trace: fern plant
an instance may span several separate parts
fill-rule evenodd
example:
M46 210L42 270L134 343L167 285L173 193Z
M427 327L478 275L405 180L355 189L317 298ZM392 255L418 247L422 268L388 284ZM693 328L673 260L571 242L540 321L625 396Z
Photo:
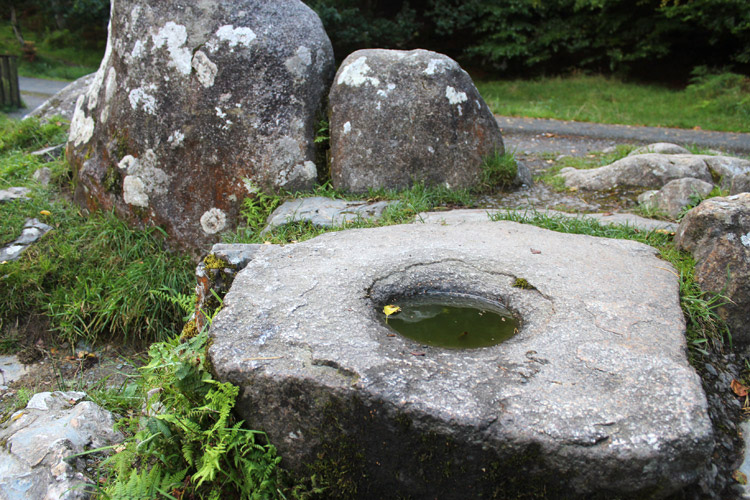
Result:
M133 435L118 451L103 464L105 483L101 490L101 497L114 500L135 500L157 498L202 498L216 500L222 497L249 499L282 498L282 472L278 466L281 459L263 432L244 429L241 421L236 421L232 413L239 390L235 385L214 380L206 366L207 333L203 331L194 337L183 341L176 339L152 345L149 352L149 362L142 370L142 390L148 397L141 414L124 420L120 425L132 429Z

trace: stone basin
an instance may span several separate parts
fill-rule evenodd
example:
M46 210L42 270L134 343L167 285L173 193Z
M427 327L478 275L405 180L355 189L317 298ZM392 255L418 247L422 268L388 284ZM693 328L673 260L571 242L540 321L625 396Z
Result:
M423 224L329 233L303 243L284 246L260 245L247 267L238 274L211 329L210 358L218 378L241 386L237 410L250 427L265 430L289 469L327 479L335 496L358 498L473 498L530 496L556 498L661 498L698 480L713 447L712 429L700 380L687 361L684 323L675 272L651 247L634 242L563 234L511 222L485 222L448 226ZM425 291L468 294L503 304L522 321L519 334L496 346L460 351L423 346L391 333L377 313L392 297ZM525 279L534 289L515 288L518 278Z

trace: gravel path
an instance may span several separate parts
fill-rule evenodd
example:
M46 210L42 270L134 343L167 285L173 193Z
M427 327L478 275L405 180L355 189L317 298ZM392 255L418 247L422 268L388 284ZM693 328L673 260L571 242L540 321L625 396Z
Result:
M733 133L653 127L602 124L546 119L522 118L495 116L505 136L510 138L522 135L536 136L550 134L549 139L560 137L561 139L549 141L553 143L558 142L565 143L565 137L584 137L604 143L611 141L615 143L640 143L671 142L684 145L692 144L704 148L716 149L737 154L750 155L750 133Z

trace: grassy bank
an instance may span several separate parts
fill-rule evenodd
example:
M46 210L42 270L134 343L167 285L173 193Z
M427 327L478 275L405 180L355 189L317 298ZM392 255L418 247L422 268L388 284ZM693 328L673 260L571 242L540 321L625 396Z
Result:
M728 73L713 75L699 73L685 89L677 90L659 86L627 83L612 77L596 76L578 76L547 78L531 80L506 80L477 81L477 86L493 112L498 115L569 120L588 122L685 128L737 132L750 132L750 78Z

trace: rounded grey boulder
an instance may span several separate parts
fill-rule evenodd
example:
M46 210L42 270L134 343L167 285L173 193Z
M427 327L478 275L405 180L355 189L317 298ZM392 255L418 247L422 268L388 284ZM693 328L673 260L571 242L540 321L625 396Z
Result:
M428 185L444 185L450 188L468 188L478 183L482 158L495 152L503 154L504 146L498 124L467 73L453 60L445 55L420 49L411 51L368 49L357 51L348 56L337 72L329 96L332 183L335 188L353 192L365 192L371 188L409 188L414 182L421 181Z
M86 93L77 100L66 154L77 176L76 200L90 208L112 209L136 225L162 225L179 246L200 250L217 239L219 232L233 227L243 198L259 190L303 190L311 188L318 177L314 161L314 125L333 72L332 46L317 15L299 0L221 0L214 2L113 0L107 48L100 68Z

